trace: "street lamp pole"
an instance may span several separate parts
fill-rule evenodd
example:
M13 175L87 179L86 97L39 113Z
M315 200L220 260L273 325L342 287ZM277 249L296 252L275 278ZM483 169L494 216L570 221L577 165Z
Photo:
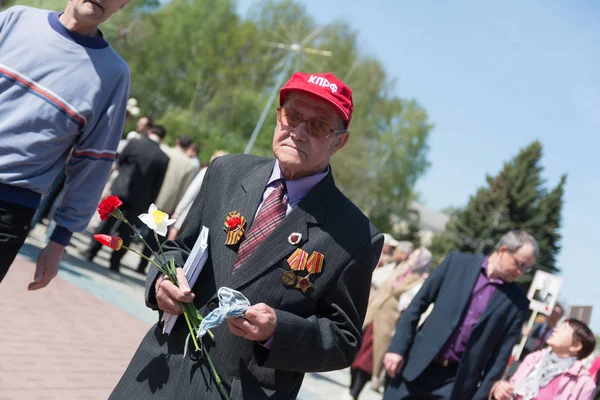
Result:
M315 38L322 30L322 28L317 28L306 37L299 43L296 42L291 44L266 42L267 46L289 51L284 61L282 70L271 92L267 102L257 123L253 131L245 149L243 154L249 154L253 147L257 137L272 106L272 104L279 90L288 74L294 58L298 57L303 53L329 57L333 56L330 51L303 47Z
M283 81L287 75L293 59L295 53L290 52L287 56L282 70L272 90L268 100L256 125L253 131L245 149L243 154L249 154L251 150L267 116L271 108L273 102L279 90L282 85Z

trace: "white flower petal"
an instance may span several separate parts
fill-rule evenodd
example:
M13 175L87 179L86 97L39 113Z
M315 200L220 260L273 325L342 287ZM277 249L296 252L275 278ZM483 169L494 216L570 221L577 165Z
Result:
M158 210L157 206L153 203L149 206L148 213L148 214L152 215L154 212Z
M176 219L168 219L164 221L165 225L166 227L167 225L167 227L171 225L177 221Z
M163 223L162 223L158 225L154 230L156 233L164 237L166 236L168 230L167 226Z
M154 230L156 229L156 225L154 220L151 215L152 214L142 214L137 217L147 226L151 229Z

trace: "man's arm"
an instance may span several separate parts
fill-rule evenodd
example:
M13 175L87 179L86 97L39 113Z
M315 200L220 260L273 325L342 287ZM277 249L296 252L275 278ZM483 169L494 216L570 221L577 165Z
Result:
M283 310L275 310L276 318L275 332L270 343L270 351L255 341L254 352L258 364L265 367L290 371L307 372L325 371L345 368L351 364L360 346L362 326L368 300L370 276L380 254L383 243L383 234L376 234L344 269L338 278L318 302L314 315L304 318Z
M398 354L403 357L407 356L412 344L418 323L423 313L428 308L430 304L434 303L449 267L454 254L450 253L439 266L435 269L424 283L422 287L402 314L396 326L396 332L392 339L388 352Z
M112 167L117 146L124 126L127 98L129 90L129 75L128 70L120 82L115 83L119 89L114 100L110 105L96 124L87 134L80 134L79 140L74 146L71 157L65 166L67 178L64 186L56 201L59 205L53 214L53 219L57 224L50 238L49 244L39 253L36 263L36 270L34 274L34 281L29 284L28 290L36 290L44 287L57 275L64 248L69 244L73 232L79 232L84 231L97 206Z
M75 144L72 155L66 166L67 178L63 189L57 201L59 205L53 215L53 219L58 224L50 239L64 246L69 244L73 232L81 232L85 229L96 208L113 164L118 144L124 126L127 98L129 90L129 77L127 73L116 85L119 89L113 100L94 127L86 134L81 134L79 141Z
M513 348L521 336L521 329L522 325L526 319L526 310L520 310L516 317L503 336L504 340L499 343L490 356L489 361L489 365L484 373L481 383L472 400L483 400L487 399L494 383L501 378L506 368Z

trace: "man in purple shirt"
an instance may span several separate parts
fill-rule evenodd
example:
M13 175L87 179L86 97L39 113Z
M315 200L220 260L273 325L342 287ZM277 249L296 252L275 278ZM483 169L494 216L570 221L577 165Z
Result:
M519 340L522 325L526 318L528 310L528 299L513 281L533 266L538 252L537 241L524 231L511 231L504 235L497 244L494 252L487 257L451 252L431 275L400 319L392 342L384 360L385 367L392 380L384 396L384 400L414 399L477 400L487 399L492 384L502 376L513 346ZM421 315L433 303L433 311L417 331L417 325Z

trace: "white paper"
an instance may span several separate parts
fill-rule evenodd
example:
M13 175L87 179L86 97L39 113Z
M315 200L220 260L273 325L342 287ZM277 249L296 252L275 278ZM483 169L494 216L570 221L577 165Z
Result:
M183 268L190 287L192 289L198 277L204 266L208 256L208 236L209 230L207 227L203 226L201 231L197 239ZM162 318L163 324L163 333L170 334L171 331L179 315L173 315L168 313L164 313Z
M560 291L562 283L562 279L559 277L543 271L537 270L528 292L528 297L530 301L530 309L549 316L551 313L557 301Z

